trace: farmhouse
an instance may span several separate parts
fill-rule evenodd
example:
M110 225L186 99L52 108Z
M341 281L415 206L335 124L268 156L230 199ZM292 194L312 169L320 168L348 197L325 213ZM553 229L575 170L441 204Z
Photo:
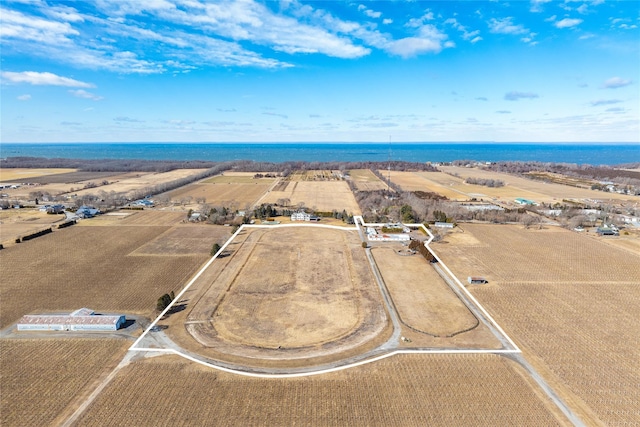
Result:
M320 221L320 218L307 213L301 210L296 212L291 215L291 221Z
M96 315L93 310L86 308L81 308L67 315L26 315L21 318L17 324L17 330L22 331L48 330L55 331L114 331L123 326L126 320L124 315Z

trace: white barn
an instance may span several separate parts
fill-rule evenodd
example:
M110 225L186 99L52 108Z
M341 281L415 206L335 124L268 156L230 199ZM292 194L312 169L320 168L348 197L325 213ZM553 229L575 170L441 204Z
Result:
M93 310L85 308L81 308L69 314L51 315L25 315L17 322L17 330L22 331L112 331L117 330L125 324L126 320L125 315L96 315Z

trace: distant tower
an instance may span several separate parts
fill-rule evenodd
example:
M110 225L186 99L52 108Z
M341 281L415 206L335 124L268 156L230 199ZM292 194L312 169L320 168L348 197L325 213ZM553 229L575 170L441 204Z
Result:
M387 185L387 194L390 198L391 194L390 189L390 182L391 162L391 136L389 136L389 140L388 157L388 175L387 180L388 178Z

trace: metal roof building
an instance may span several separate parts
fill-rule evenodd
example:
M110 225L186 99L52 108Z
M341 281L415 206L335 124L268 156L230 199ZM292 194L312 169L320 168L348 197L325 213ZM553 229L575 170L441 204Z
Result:
M25 315L17 322L17 330L22 331L41 331L45 330L58 331L114 331L123 326L126 320L124 315L96 315L92 309L82 308L67 315L62 314L48 315Z

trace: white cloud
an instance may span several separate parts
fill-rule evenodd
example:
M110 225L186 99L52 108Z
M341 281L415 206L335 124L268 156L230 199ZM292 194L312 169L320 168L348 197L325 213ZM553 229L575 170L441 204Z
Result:
M369 9L368 9L365 5L361 4L358 6L358 10L361 11L367 16L371 18L377 18L381 17L382 13L380 12Z
M383 19L382 23L385 25L389 25L389 24L393 23L393 19L388 18L384 18L386 19Z
M534 99L539 97L539 95L535 93L529 92L525 92L511 91L513 92L509 92L504 95L504 99L510 101L517 101L521 99Z
M63 86L72 87L91 88L96 86L89 83L84 82L61 76L48 72L36 72L32 71L16 72L6 72L2 71L1 75L3 79L13 83L26 83L34 85L42 85Z
M114 121L119 122L136 123L140 123L145 122L134 118L131 118L127 116L118 116L113 119Z
M434 20L434 14L429 9L425 10L425 14L418 18L412 18L404 25L407 27L411 27L415 28L420 27L425 24L425 22Z
M604 82L604 88L614 89L617 88L623 87L632 84L632 81L628 79L624 79L619 77L612 77Z
M27 101L31 99L31 95L29 94L24 94L17 97L17 99L21 101Z
M70 93L76 97L80 98L89 99L96 101L103 99L103 97L94 94L86 91L82 89L78 89L76 90L69 90L69 94Z
M540 12L544 9L543 8L542 5L551 1L552 0L531 0L531 4L530 11L535 13Z
M479 36L478 36L474 38L470 41L473 45L474 44L482 40L483 40L483 38Z
M434 25L426 25L420 28L417 36L413 37L408 37L393 41L388 44L387 50L393 54L406 58L412 57L424 53L439 53L445 47L453 47L449 41L443 45L443 43L447 38L446 34L442 33Z
M577 19L565 18L561 20L554 23L555 27L560 28L568 28L576 26L582 23L584 21L581 19Z
M489 26L490 32L500 34L511 34L516 35L529 33L529 30L521 25L514 25L512 17L508 17L500 19L491 18L488 24Z

